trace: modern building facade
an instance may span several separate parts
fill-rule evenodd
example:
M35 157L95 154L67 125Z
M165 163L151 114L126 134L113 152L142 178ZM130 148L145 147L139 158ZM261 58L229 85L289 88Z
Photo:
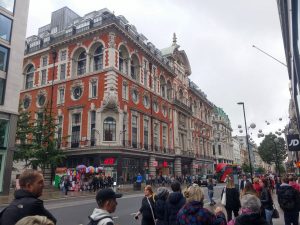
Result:
M172 45L160 51L142 34L122 16L116 16L107 9L92 12L81 17L66 6L52 13L51 23L40 28L38 34L27 38L23 70L24 82L20 100L23 109L31 111L34 119L49 102L59 125L58 134L61 150L66 152L67 157L64 167L73 168L80 164L103 167L106 174L116 178L121 177L126 181L131 179L139 173L149 176L163 175L172 176L190 175L213 170L212 145L212 125L211 118L213 106L206 96L189 78L191 71L188 58L184 50L180 50L174 33Z
M19 99L20 92L23 82L19 78L23 71L22 67L23 63L22 64L24 53L24 43L26 32L29 4L29 0L7 0L5 1L0 1L0 151L0 193L5 194L9 192L11 172L12 170L12 160L15 143L15 137L18 113Z
M216 164L221 163L228 163L232 164L234 161L233 149L232 138L232 130L230 122L228 115L224 112L224 110L218 107L214 106L213 117L212 115L213 131L213 136L214 140L213 147L213 154L215 158L215 162Z
M300 15L299 8L299 4L298 0L277 0L278 9L282 32L283 42L285 51L288 74L290 81L290 87L291 99L289 109L289 117L290 121L287 130L289 134L297 133L298 135L300 132L300 115L299 111L300 101L300 74L299 37L299 21ZM289 152L289 160L293 162L300 161L299 156L299 152ZM300 170L298 168L298 173Z

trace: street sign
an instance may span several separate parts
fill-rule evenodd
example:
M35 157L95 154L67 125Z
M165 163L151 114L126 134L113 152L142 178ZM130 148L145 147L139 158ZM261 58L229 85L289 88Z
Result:
M287 140L288 150L291 151L300 151L300 143L299 134L295 134L291 135L287 135Z

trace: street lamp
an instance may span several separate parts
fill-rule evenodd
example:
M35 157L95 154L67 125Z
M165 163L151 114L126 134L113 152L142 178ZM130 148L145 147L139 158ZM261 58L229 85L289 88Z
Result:
M244 120L245 124L246 137L246 141L247 147L249 158L250 171L252 183L253 183L253 178L252 165L250 153L249 143L248 136L247 126L246 119L245 109L244 102L239 102L236 104L240 105L244 106L243 107Z
M275 151L275 157L276 157L275 161L276 161L275 166L276 170L275 168L276 171L276 175L277 173L280 178L280 170L279 166L278 157L277 144L279 143L279 139L276 137L275 139L274 137Z

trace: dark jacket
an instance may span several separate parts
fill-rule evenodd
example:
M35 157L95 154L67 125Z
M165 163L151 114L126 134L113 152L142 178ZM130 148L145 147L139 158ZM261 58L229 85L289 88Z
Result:
M177 192L173 192L172 194L171 192L167 200L166 207L166 224L171 225L172 225L176 224L177 216L178 211L181 209L186 202L186 200L182 194L183 193Z
M271 194L269 190L267 189L269 188L263 188L261 194L260 198L262 205L263 208L269 210L273 210L273 202Z
M155 202L155 206L154 208L155 214L157 221L156 225L165 225L166 223L166 199L162 198L157 198Z
M214 225L226 225L227 223L226 217L224 213L222 212L218 212L214 215L216 216L216 221L215 219Z
M235 221L234 225L268 225L268 223L264 218L264 217L257 213L253 213L249 214L242 214L235 219Z
M27 216L31 216L36 215L45 216L49 219L56 223L56 219L55 218L49 211L44 208L43 201L37 198L31 193L25 190L21 189L20 189L15 192L15 198L9 206L5 208L1 218L1 222L0 224L5 225L15 225L17 221Z
M226 204L225 208L228 209L235 211L238 211L241 206L239 197L239 193L237 189L235 188L226 188ZM223 190L224 192L224 189ZM223 192L222 193L223 195Z
M215 215L207 209L203 207L203 202L193 201L184 205L179 211L177 215L177 225L212 225L215 223L216 219Z
M142 204L140 209L139 211L141 212L142 216L142 225L153 225L155 224L153 218L153 217L150 206L147 200L147 197L144 197L142 200ZM155 214L154 205L154 201L153 196L149 198L148 198L152 208L154 215L155 219L156 218Z
M283 183L278 189L277 194L278 198L278 202L283 211L292 212L299 212L300 208L300 195L298 191L296 190L291 186L287 184Z

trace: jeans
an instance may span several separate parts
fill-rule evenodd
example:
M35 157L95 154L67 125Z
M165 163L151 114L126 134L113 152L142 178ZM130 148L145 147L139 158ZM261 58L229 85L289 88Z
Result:
M286 212L285 210L284 215L284 217L285 225L299 225L299 212Z
M214 192L210 190L208 190L208 195L210 202L210 203L214 203L213 196Z
M266 221L267 221L269 225L273 225L272 220L272 218L273 210L265 209L265 213Z

